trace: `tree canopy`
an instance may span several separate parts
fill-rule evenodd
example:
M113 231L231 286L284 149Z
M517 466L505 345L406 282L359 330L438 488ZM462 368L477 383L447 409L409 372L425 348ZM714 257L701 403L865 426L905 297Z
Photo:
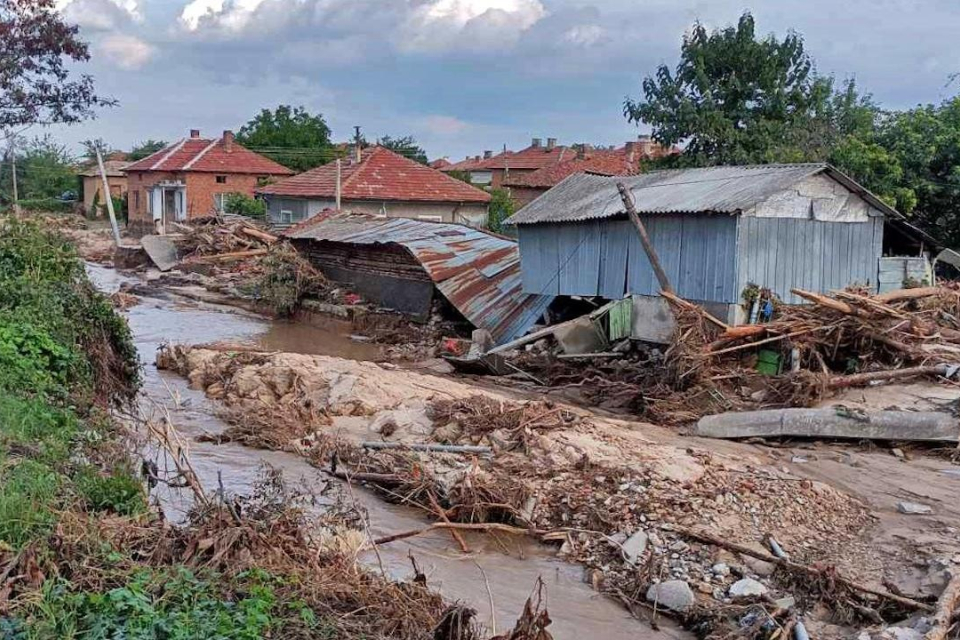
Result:
M811 161L824 158L839 137L871 124L877 110L868 97L860 97L852 80L836 91L833 78L817 75L799 34L791 33L779 40L774 34L758 39L753 15L744 13L736 26L710 32L698 22L683 39L679 63L673 71L664 64L642 82L643 98L625 100L624 112L629 121L651 125L654 138L666 147L684 143L684 153L672 161L689 166Z
M59 143L47 133L12 148L16 156L18 195L20 200L33 200L55 198L68 191L75 191L78 185L74 159L65 146ZM12 165L7 158L0 169L0 193L5 201L10 201L12 194Z
M128 160L135 161L142 159L149 156L166 147L168 143L166 141L149 139L136 144L127 155Z
M653 162L662 166L698 166L829 161L913 220L921 228L950 246L960 246L960 95L939 105L922 105L906 111L882 111L868 95L861 95L852 80L837 87L833 78L818 75L798 33L790 33L781 40L772 35L758 39L753 17L745 12L736 26L709 32L699 22L682 41L679 64L672 70L663 64L642 82L643 98L625 100L623 113L632 122L651 126L653 137L663 146L682 145L682 154Z
M331 131L321 114L310 114L302 107L293 108L288 105L280 105L274 110L264 109L240 129L236 136L237 142L252 150L265 155L279 163L295 171L303 171L326 163L336 157L336 152L330 140Z
M92 117L95 108L116 103L96 94L92 76L73 73L71 67L73 63L86 62L89 58L88 45L78 37L78 26L66 24L57 9L54 0L0 0L0 129L34 124L73 123Z
M400 137L383 136L377 142L378 145L385 147L399 154L423 164L428 164L428 160L426 152L417 142L414 137L409 135Z

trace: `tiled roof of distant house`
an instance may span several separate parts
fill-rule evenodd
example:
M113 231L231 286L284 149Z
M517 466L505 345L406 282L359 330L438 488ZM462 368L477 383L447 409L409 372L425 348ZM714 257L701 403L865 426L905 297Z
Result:
M185 171L223 173L237 173L267 175L293 175L293 171L236 143L231 132L225 132L222 137L214 139L201 138L198 131L192 131L190 137L181 140L147 157L128 165L125 171Z
M429 163L430 167L435 169L440 170L450 167L453 163L445 158L439 158Z
M528 147L516 152L508 151L495 155L488 159L482 160L476 168L491 170L499 169L506 170L536 170L574 159L577 151L569 147L556 145L549 143L545 146L541 145L538 139Z
M104 167L107 177L126 177L125 169L131 163L126 160L104 160ZM100 177L99 167L97 163L93 163L79 172L78 175L85 177Z
M347 200L382 200L424 202L475 202L484 203L490 200L489 194L427 166L399 155L383 147L375 146L362 150L359 164L352 158L341 160L341 198ZM337 163L333 162L261 188L257 192L269 195L306 198L333 198L336 194Z

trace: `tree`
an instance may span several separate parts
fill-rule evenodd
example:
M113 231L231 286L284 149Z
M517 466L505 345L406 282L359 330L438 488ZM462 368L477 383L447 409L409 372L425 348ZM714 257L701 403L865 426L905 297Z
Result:
M24 201L56 198L68 191L74 191L78 187L74 159L65 146L57 142L48 134L15 147L19 199ZM0 190L8 201L12 192L12 176L10 170L11 165L6 162L0 175Z
M488 208L488 228L495 233L503 233L503 222L513 214L515 210L515 205L508 191L504 189L492 189L490 192L491 198Z
M241 128L236 136L237 142L253 150L266 155L281 164L295 171L303 171L327 163L336 157L336 152L330 141L331 131L321 114L311 115L302 107L292 108L287 105L280 105L273 111L265 109Z
M167 146L167 141L149 139L135 145L127 155L127 159L132 162L145 158L159 151Z
M652 125L654 139L666 147L686 143L683 153L667 161L684 166L812 161L825 159L839 138L855 129L871 126L878 112L869 97L860 97L852 80L837 92L832 78L817 76L799 34L790 33L780 41L774 34L758 40L753 15L744 12L737 25L710 33L698 22L682 41L680 61L673 72L665 65L659 66L654 76L643 79L643 100L626 99L623 112L630 122Z
M112 147L103 138L97 138L95 139L88 139L84 140L80 143L84 150L84 156L88 161L95 162L97 157L98 149L100 153L104 158L112 152Z
M384 136L377 141L377 144L393 151L408 158L416 161L422 164L428 164L428 159L425 150L419 146L417 142L413 136L406 136L394 138L390 136Z
M36 124L73 123L92 117L95 108L115 104L115 101L96 96L93 80L90 75L77 75L70 70L72 64L89 60L88 45L78 37L78 26L66 24L56 9L54 0L0 0L0 129Z

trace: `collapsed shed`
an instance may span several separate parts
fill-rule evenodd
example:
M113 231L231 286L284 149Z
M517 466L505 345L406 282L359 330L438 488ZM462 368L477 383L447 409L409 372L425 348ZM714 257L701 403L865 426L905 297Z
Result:
M652 339L667 336L673 319L659 295L658 281L626 212L616 185L622 181L630 191L668 277L680 296L698 303L733 325L747 320L741 297L750 284L770 290L785 303L801 303L790 289L824 292L858 284L873 290L894 284L886 274L904 272L904 257L925 259L924 236L905 223L901 214L827 163L790 165L740 166L658 171L631 177L571 176L507 220L518 227L523 287L525 293L544 295L591 296L613 299L634 295L634 337Z
M290 229L285 234L299 251L332 280L343 283L368 300L421 319L429 314L437 290L475 327L488 330L496 342L502 343L522 335L539 320L554 299L553 295L530 295L522 291L519 254L516 241L458 224L352 214L315 217Z

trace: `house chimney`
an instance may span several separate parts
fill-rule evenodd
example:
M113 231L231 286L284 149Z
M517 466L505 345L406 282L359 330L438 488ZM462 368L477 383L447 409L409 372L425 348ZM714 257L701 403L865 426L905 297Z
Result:
M485 150L483 156L484 159L488 159L492 158L492 151L490 150Z
M640 143L635 141L628 141L625 145L625 149L628 163L632 163L639 159L638 157L638 151L637 147L640 146ZM640 151L642 154L642 149Z
M200 138L201 133L199 129L191 129L190 132L190 138L195 139Z
M581 160L585 159L586 153L586 145L581 143L576 145L576 159Z
M232 152L235 136L233 132L229 130L225 130L223 133L223 145L226 152Z
M531 146L534 148L540 148L542 143L541 138L532 138Z
M547 142L546 149L549 151L553 150L556 146L557 140L556 138L547 138Z
M481 156L480 155L476 155L474 158L475 163L481 159Z

